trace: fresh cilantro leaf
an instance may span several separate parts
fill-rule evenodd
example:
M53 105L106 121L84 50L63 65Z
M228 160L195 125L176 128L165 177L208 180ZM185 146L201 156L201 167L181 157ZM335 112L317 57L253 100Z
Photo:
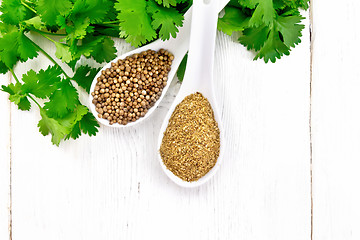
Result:
M72 128L71 132L67 135L65 139L69 139L70 137L74 139L76 139L81 135L81 131L90 136L95 136L98 131L99 125L94 116L90 113L86 107L86 113L84 110L81 115L77 115L81 117L76 118L75 123Z
M267 63L269 60L274 63L278 57L279 60L283 54L288 55L290 54L289 49L281 40L279 34L280 33L273 29L271 29L268 38L260 50L257 54L254 59L255 60L259 58L264 58L264 61Z
M92 56L98 63L107 62L108 62L112 60L116 57L116 49L114 46L114 41L108 37L100 37L103 39L98 44L94 45L91 52L90 51L90 56Z
M162 40L168 40L170 37L170 35L175 38L178 31L178 27L182 27L184 18L175 8L167 8L159 5L154 2L154 0L151 0L147 2L148 6L147 7L147 11L152 14L152 27L155 29L159 29L159 35Z
M59 146L60 142L70 131L71 130L67 127L62 125L55 119L48 116L47 113L44 109L40 109L40 114L42 118L39 122L38 125L40 133L44 136L48 135L50 133L52 136L51 140L53 144Z
M186 68L187 60L188 56L187 52L186 54L182 60L177 71L177 76L180 82L184 81L183 80Z
M170 5L175 6L176 6L177 3L176 0L154 0L159 4L161 4L166 7L170 7Z
M151 23L151 19L146 10L146 0L118 0L115 4L115 9L119 12L117 17L120 22L119 24L120 32L120 36L125 38L125 40L131 44L136 47L140 45L144 44L152 40L157 37L156 31L152 28Z
M64 44L57 42L55 42L56 49L55 56L63 61L63 62L68 63L72 60L73 60L73 58L72 54L70 50L70 47Z
M66 40L71 41L75 39L83 39L88 32L91 32L94 27L90 26L90 18L86 17L82 19L76 19L78 20L71 22L73 21L67 22L66 18L62 16L58 16L57 19L57 24L66 30L67 36L66 35Z
M25 21L23 22L29 26L31 26L35 28L36 29L41 30L45 28L45 24L42 21L40 17L41 16L36 16L32 18Z
M98 23L102 21L105 17L107 13L112 5L111 1L105 0L79 0L75 1L73 9L71 13L75 25L77 19L81 21L85 18L89 18L90 22L93 23Z
M59 75L62 73L60 69L56 66L50 67L50 65L45 71L40 69L39 73L34 72L36 71L31 70L22 76L22 79L24 83L21 89L25 92L30 93L39 98L46 98L50 96L57 88L57 85L60 81L61 80Z
M301 32L304 28L305 26L301 24L299 24L303 18L304 17L298 16L287 16L285 17L279 16L276 20L275 26L277 30L281 33L284 44L288 47L295 47L295 45L301 42L300 37L302 36Z
M253 49L256 51L260 50L261 48L264 44L268 37L268 34L270 30L266 25L263 25L258 27L248 28L243 31L243 35L239 38L240 43L247 47L248 50Z
M12 83L7 86L3 85L1 90L10 94L9 99L12 102L17 105L20 110L30 110L31 106L31 105L26 95L22 90L21 87L23 86L19 83L16 83L15 85Z
M65 140L67 140L71 138L73 139L77 139L81 134L80 124L78 121L73 127L71 131L65 138Z
M251 6L256 6L255 11L254 11L252 16L249 21L249 25L257 27L263 24L269 25L272 24L275 17L275 10L273 4L273 0L249 0Z
M297 7L299 7L305 10L307 10L309 7L309 0L296 0L297 4Z
M38 56L38 52L37 54L38 49L34 46L27 36L24 35L22 32L18 34L17 42L18 40L18 53L23 63L29 59L32 59Z
M253 1L245 0L230 0L230 1L229 5L232 6L239 7L243 7L251 9L255 9L256 7L256 6Z
M0 37L2 37L7 34L13 33L14 32L18 32L19 30L17 26L8 24L1 22L0 23Z
M17 25L32 14L26 7L22 5L21 0L4 0L1 5L0 10L2 14L0 18L4 23L12 24L13 25Z
M64 79L58 84L57 85L58 89L53 92L49 99L50 101L45 103L44 107L47 111L48 116L53 117L62 118L66 116L66 115L69 111L73 111L78 103L78 94L76 90L68 79Z
M18 57L18 32L13 32L6 34L1 38L0 39L0 61L2 61L8 68L12 68L15 65L19 58Z
M51 26L56 25L56 19L58 15L65 15L69 13L72 7L72 5L71 1L67 0L60 0L62 1L56 0L39 0L37 3L37 7L36 9L42 20L46 25L50 25Z
M85 106L80 104L76 106L76 107L73 111L68 113L65 117L56 120L62 125L70 129L72 129L73 126L82 119L84 115L88 113L89 109Z
M75 74L72 79L76 81L80 87L84 88L88 93L89 93L92 82L95 76L98 72L100 69L95 68L91 68L91 67L87 65L82 65L84 66L80 66L76 71Z
M80 135L80 128L81 122L85 118L88 123L86 124L93 124L92 120L87 118L88 112L88 108L83 105L77 105L75 109L62 118L54 118L49 116L48 112L44 109L40 109L40 114L42 118L39 122L38 127L39 125L39 131L45 136L50 133L52 136L52 143L58 146L62 139L68 139L71 137L75 139ZM95 133L97 130L95 128Z
M0 59L0 73L2 74L6 74L4 73L8 72L8 69L6 65L5 66L5 62L4 64Z
M103 40L104 42L104 38L102 35L101 37L92 35L88 35L82 40L82 44L78 46L74 45L72 49L73 54L76 58L80 58L81 55L84 55L86 57L91 57L91 53L93 52L95 48L99 48L99 45L102 45ZM115 55L116 50L114 47L112 50L114 53ZM111 48L110 45L109 48Z
M248 26L249 18L250 17L246 16L242 10L238 8L232 7L227 7L229 6L225 7L225 13L223 17L218 19L218 29L231 36L233 32L238 31L243 31L246 26Z
M84 115L80 122L80 128L84 133L89 135L90 136L95 136L98 131L99 125L94 116L89 112L85 115Z

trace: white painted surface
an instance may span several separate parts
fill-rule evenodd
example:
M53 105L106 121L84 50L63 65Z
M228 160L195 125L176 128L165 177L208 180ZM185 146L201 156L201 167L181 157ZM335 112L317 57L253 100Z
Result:
M223 163L215 177L205 185L194 189L183 189L171 182L161 170L157 158L156 141L162 120L180 85L174 82L159 108L146 122L130 129L114 129L102 127L96 137L82 137L78 140L65 142L58 147L51 145L49 137L43 137L38 131L39 112L36 108L29 112L21 112L12 107L12 210L13 227L12 236L14 240L31 239L45 240L140 239L220 239L299 240L310 239L311 225L309 109L310 103L310 52L309 31L307 26L303 33L302 43L291 54L274 64L266 64L261 61L252 62L253 54L229 37L218 32L215 57L215 87L227 142ZM19 76L31 68L38 70L50 63L43 56L15 69ZM119 54L124 53L131 47L119 40ZM46 49L53 49L45 40L39 44L47 45Z
M360 48L360 33L359 29L360 17L357 10L360 6L360 2L355 0L349 0L341 2L320 0L321 1L313 1L313 62L312 101L313 157L313 161L314 239L318 240L335 240L360 239L360 173L360 66L359 62Z
M9 229L10 211L9 213L10 205L10 104L8 100L8 96L4 93L0 93L0 109L1 113L0 122L0 238L5 240L9 238ZM7 75L1 75L0 86L4 84L8 84L10 77Z

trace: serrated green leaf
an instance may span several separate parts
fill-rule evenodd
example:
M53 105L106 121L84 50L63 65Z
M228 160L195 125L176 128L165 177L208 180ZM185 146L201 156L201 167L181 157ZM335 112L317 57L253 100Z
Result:
M0 39L0 61L1 61L9 68L13 68L14 64L15 65L19 58L18 53L18 37L19 33L17 32L12 32L7 34L6 34L1 38Z
M116 49L114 46L114 41L111 39L107 37L102 37L102 41L92 47L92 51L90 52L90 56L94 58L98 63L108 62L112 60L116 57Z
M282 55L289 55L289 49L281 40L278 32L273 29L272 29L269 34L268 38L261 49L260 50L256 55L254 59L255 60L259 58L263 58L266 63L270 60L273 64L276 60L276 59L280 59Z
M1 4L0 10L2 14L0 18L4 23L12 24L13 25L17 25L21 22L28 17L32 15L31 11L27 9L23 4L22 6L21 0L3 0Z
M77 20L79 20L82 22L83 19L87 18L89 19L91 23L98 23L102 21L106 16L109 10L112 5L111 1L105 0L79 0L75 1L73 9L71 13L72 19L75 25Z
M32 43L27 36L24 35L24 33L19 33L18 36L17 40L18 42L18 53L20 57L22 62L24 62L28 60L28 59L32 59L38 56L38 50Z
M49 99L50 101L45 103L44 107L47 111L48 116L57 118L61 118L65 117L68 113L74 110L79 101L78 99L78 95L77 90L73 87L69 79L64 79L58 84L57 85L58 89L53 92Z
M45 29L45 25L42 21L40 17L41 16L36 16L32 18L25 21L23 22L29 26L31 26L35 28L36 29L40 30Z
M57 42L55 42L56 49L55 56L63 61L63 62L68 63L73 59L72 53L70 51L70 47L64 44Z
M125 38L125 40L131 44L136 47L140 45L144 44L154 39L157 35L155 31L151 25L151 19L146 10L146 0L118 0L115 4L115 8L119 12L117 17L119 21L120 36Z
M56 25L56 19L58 15L63 15L63 16L69 13L72 7L72 5L71 1L67 0L60 0L62 1L56 0L38 0L36 9L42 20L46 25Z
M88 93L89 93L91 85L93 81L95 76L98 72L101 69L95 68L91 68L91 67L87 65L82 65L84 66L80 66L76 71L72 79L76 81L80 87L84 88Z
M225 13L223 17L218 19L218 30L222 31L226 34L230 35L231 36L233 32L240 31L242 31L248 26L249 18L241 9L233 7L225 7Z
M51 68L50 66L45 70L40 70L39 73L34 72L36 71L31 70L22 76L22 79L24 83L21 89L25 92L30 93L39 98L46 98L50 96L57 88L57 84L61 81L60 74L62 73L60 69L56 66L52 66Z
M266 25L263 25L259 27L248 28L243 31L243 35L239 38L240 43L247 47L248 50L252 49L256 51L260 50L261 48L264 44L268 37L268 34L270 30Z
M80 128L84 133L89 135L90 136L95 136L98 131L99 125L94 116L89 112L85 115L84 115L80 122Z
M3 85L2 86L2 91L9 93L9 100L15 104L17 105L20 110L26 110L24 111L30 110L31 106L31 105L26 95L27 94L23 92L21 88L23 84L17 83L15 85L12 83L7 86Z
M51 140L53 144L59 146L61 140L70 132L69 128L62 125L55 119L48 116L46 111L44 109L40 109L40 114L42 118L39 122L38 125L40 133L44 136L48 135L50 133L52 136Z
M9 71L7 70L9 70L5 64L5 62L4 64L1 60L0 62L0 72L1 74L5 74L5 73Z
M301 42L300 37L302 36L301 32L304 28L305 26L301 24L299 24L303 18L304 17L298 16L288 16L284 17L280 16L276 19L275 25L276 29L282 34L283 41L286 46L290 48L291 47L295 47L295 45Z
M263 24L267 25L271 25L272 24L275 17L275 11L272 0L248 0L254 5L256 5L255 11L254 11L252 16L249 21L249 25L257 27Z
M170 35L175 38L178 31L178 27L182 27L184 18L175 8L167 8L159 5L153 0L149 0L147 3L147 12L149 12L152 16L152 22L151 22L153 29L155 29L159 31L159 35L162 40L168 40L170 37Z
M76 139L81 135L80 123L78 121L74 126L71 131L65 138L65 140L67 140L71 138L75 140Z

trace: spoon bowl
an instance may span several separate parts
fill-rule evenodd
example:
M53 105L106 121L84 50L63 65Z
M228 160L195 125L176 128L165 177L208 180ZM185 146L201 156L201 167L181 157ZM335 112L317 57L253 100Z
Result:
M218 169L223 159L224 145L225 144L221 119L219 111L217 107L213 86L213 71L215 44L216 32L218 9L216 0L214 0L203 2L203 0L199 0L193 2L193 10L192 23L190 37L189 53L186 70L181 88L169 110L163 122L158 139L158 148L159 150L162 142L163 135L168 125L170 117L178 104L187 96L194 93L199 92L210 102L213 110L215 119L218 124L218 127L220 131L220 154L214 167L205 175L196 181L188 182L181 179L172 173L164 164L159 153L158 156L161 166L166 175L173 181L180 186L185 187L196 187L201 185L211 179Z
M129 123L125 125L119 124L114 124L110 125L108 120L101 118L99 118L95 106L92 102L94 98L90 93L89 95L89 103L90 109L92 113L99 122L104 125L115 128L123 128L133 126L143 121L149 117L154 111L157 107L161 101L169 87L171 82L174 77L179 66L183 58L188 50L189 44L190 25L192 12L192 7L184 14L184 19L183 26L179 28L179 31L175 39L171 36L169 40L163 41L160 39L136 49L121 55L105 65L97 74L94 79L91 85L90 92L93 93L97 82L97 78L101 76L101 72L107 68L111 68L111 63L125 58L134 54L138 54L144 51L149 50L159 51L160 49L164 49L168 51L173 54L174 58L171 65L171 69L167 76L168 80L166 85L163 89L160 97L144 116L133 122L129 122Z

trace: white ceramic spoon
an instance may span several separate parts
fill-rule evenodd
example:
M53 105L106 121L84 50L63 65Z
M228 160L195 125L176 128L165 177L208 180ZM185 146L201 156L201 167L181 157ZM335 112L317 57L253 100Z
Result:
M187 96L196 92L200 92L209 100L214 112L215 120L217 121L220 132L220 154L214 167L204 176L198 180L193 182L187 182L174 175L171 171L167 169L163 162L159 152L158 156L161 166L167 176L177 184L183 187L196 187L206 182L215 174L221 163L224 150L224 141L223 130L219 113L214 95L213 86L213 70L215 43L218 14L217 4L217 0L195 0L193 3L193 12L190 39L189 53L187 62L185 75L180 89L163 122L158 139L158 149L160 149L162 139L170 118L176 106Z
M159 104L167 91L169 87L171 82L174 77L179 66L182 60L189 48L189 38L191 25L192 7L184 14L184 19L183 26L180 28L176 38L170 37L170 40L163 41L159 39L151 43L138 48L124 54L116 58L104 66L98 73L95 77L93 81L90 90L91 94L94 90L95 86L97 82L97 78L100 77L102 71L106 69L111 67L111 62L115 62L119 59L124 59L128 56L145 51L150 49L156 51L163 49L167 50L174 55L174 59L172 62L171 69L167 76L168 78L167 84L164 88L161 95L157 101L155 102L154 106L149 109L145 116L140 118L134 122L130 122L126 125L114 124L110 125L108 120L103 119L98 117L98 114L93 103L92 104L93 96L89 93L89 104L91 112L100 123L107 126L117 128L121 128L133 126L145 120L152 114ZM219 3L217 9L216 13L220 12L224 8L228 1L229 0L224 0L223 2Z

